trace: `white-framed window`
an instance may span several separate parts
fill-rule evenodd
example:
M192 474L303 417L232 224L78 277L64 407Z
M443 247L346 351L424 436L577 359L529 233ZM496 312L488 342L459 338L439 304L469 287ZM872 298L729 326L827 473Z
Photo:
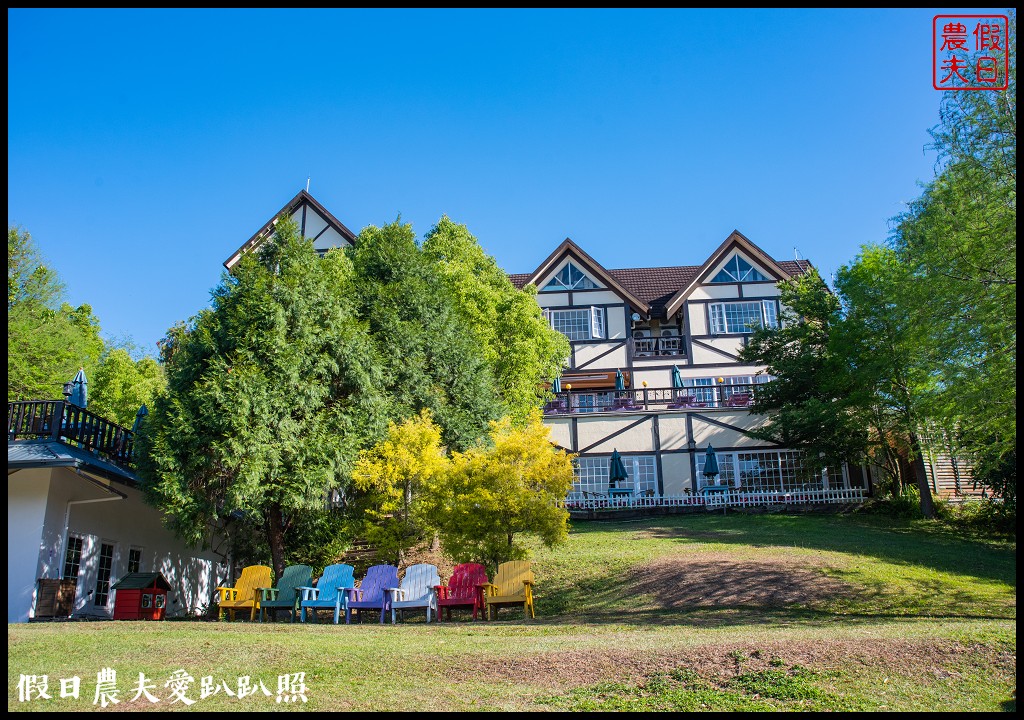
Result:
M811 489L841 488L846 486L845 474L841 468L827 468L823 473L813 473L804 463L804 455L802 451L781 450L777 451L717 452L720 484L752 492L788 492ZM699 454L698 471L701 487L714 483L714 478L705 478L702 474L704 456Z
M605 494L608 489L610 470L608 457L578 457L573 461L575 478L572 494L593 493Z
M83 537L69 534L67 540L67 544L65 558L62 575L64 579L78 578L80 570L84 541Z
M570 262L565 265L549 282L542 290L542 292L553 292L571 290L598 289L598 286L589 277Z
M143 549L141 547L133 546L129 548L127 570L128 573L140 573L143 553Z
M770 282L770 279L754 268L744 259L738 255L734 255L726 264L723 268L710 282L715 283L744 282Z
M605 309L597 307L562 310L545 310L544 314L548 319L551 327L564 335L571 341L597 339L605 339Z
M627 456L623 458L635 495L640 496L657 494L657 471L656 460L654 456Z
M610 456L600 456L598 457L577 457L574 461L575 482L571 494L580 495L585 492L603 495L608 492L610 469ZM657 493L657 479L656 458L652 455L622 456L629 479L622 486L633 490L634 494L639 496Z
M614 404L615 392L594 392L592 393L574 393L570 396L572 405L571 412L578 413L598 412Z
M777 305L775 300L763 300L759 301L740 301L713 303L709 305L710 326L712 334L726 334L749 333L760 327L774 328L778 326L778 320Z
M114 555L115 548L113 543L107 543L105 542L100 544L100 551L97 568L97 577L94 598L94 604L99 607L105 607L108 602Z

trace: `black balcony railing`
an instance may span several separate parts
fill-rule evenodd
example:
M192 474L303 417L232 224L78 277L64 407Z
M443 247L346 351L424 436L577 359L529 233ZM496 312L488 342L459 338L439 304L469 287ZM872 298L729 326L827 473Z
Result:
M49 439L83 449L127 469L131 465L134 436L132 431L86 410L64 401L21 401L8 403L8 441L34 439Z
M632 338L632 348L634 357L656 357L684 355L685 351L681 336L667 336L655 338Z
M619 391L597 390L570 390L557 393L554 400L545 404L544 414L569 414L614 411L671 410L702 409L743 409L751 407L758 384L741 384L729 385L721 384L714 386L702 386L678 388L642 388Z

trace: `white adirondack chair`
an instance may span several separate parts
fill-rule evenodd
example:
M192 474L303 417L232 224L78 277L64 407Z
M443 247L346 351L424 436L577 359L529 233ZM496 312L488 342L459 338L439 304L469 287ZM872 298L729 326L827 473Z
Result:
M407 568L399 588L387 588L391 595L391 622L396 624L396 610L404 610L412 608L425 608L427 623L431 622L432 614L437 614L437 597L435 587L441 584L438 570L434 565L426 564L416 564Z

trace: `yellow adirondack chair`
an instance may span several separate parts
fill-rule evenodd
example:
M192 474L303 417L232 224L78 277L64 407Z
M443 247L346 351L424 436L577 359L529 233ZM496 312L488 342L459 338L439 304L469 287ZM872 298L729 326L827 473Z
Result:
M530 561L509 561L499 565L493 583L487 583L484 587L484 599L487 610L487 619L491 620L491 608L495 606L495 615L497 607L508 605L523 605L524 617L535 618L533 602L532 589L534 582L534 574L532 570Z
M245 567L233 588L227 587L218 587L219 599L219 614L221 619L226 614L230 614L230 620L234 621L236 610L249 610L250 616L250 621L254 620L256 612L259 608L260 588L268 588L273 586L271 579L272 571L270 567L257 565Z

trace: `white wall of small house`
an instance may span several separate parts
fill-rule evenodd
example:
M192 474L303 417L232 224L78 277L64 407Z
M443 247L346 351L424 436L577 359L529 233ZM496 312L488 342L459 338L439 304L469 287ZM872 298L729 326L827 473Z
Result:
M119 484L110 484L124 499L99 487L66 467L43 470L23 470L8 478L10 489L12 480L23 474L29 483L45 479L48 485L42 522L38 524L32 543L33 576L30 580L33 593L16 608L9 605L9 617L16 612L21 622L32 614L38 578L58 579L62 576L68 536L77 536L83 539L82 553L73 615L111 617L116 591L110 591L106 605L98 606L94 604L101 547L104 543L113 545L114 551L110 579L111 585L128 572L129 549L136 548L143 550L139 572L161 572L173 588L168 594L167 616L188 614L209 603L223 568L218 563L223 559L212 551L189 547L162 524L160 512L143 501L141 491Z
M49 470L21 470L8 476L8 623L26 622L29 618L36 591L37 565L41 550L41 538L45 519L49 486Z

